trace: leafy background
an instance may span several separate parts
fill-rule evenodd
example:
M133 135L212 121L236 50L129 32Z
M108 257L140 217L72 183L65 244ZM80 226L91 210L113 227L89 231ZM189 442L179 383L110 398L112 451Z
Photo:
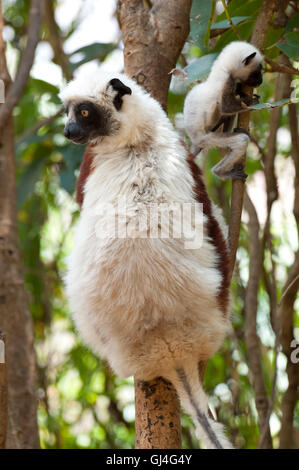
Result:
M38 360L39 382L39 427L42 446L46 448L132 448L134 444L134 394L133 379L121 380L113 375L105 363L91 353L83 344L74 330L63 287L66 257L72 246L73 229L80 211L74 200L74 189L84 148L70 143L63 137L63 117L50 118L60 110L59 89L55 84L35 78L32 74L22 100L14 111L18 181L19 231L28 292L35 329L35 346ZM245 339L244 299L249 269L248 240L248 218L245 213L242 224L236 274L233 284L232 317L234 332L225 342L221 350L209 361L205 378L205 386L213 406L222 422L226 424L235 445L245 448L257 448L260 432ZM226 44L237 39L223 12L217 16L215 2L207 0L194 0L191 15L191 32L177 67L186 71L188 77L184 82L174 76L169 94L168 106L169 116L181 132L181 116L185 95L193 82L206 76L214 59ZM298 245L298 236L292 208L294 169L290 155L291 145L287 107L283 107L280 114L276 145L276 170L279 175L280 193L271 222L271 232L276 278L276 292L279 299ZM254 201L261 223L265 222L265 188L261 152L266 152L270 118L269 110L252 112L251 132L258 145L251 143L248 149L247 171L249 175L248 190ZM299 11L292 7L286 10L287 20L284 26L277 24L270 28L266 42L265 54L275 61L283 52L295 67L299 49ZM271 324L268 293L263 278L259 285L257 323L261 349L263 370L267 393L271 393L275 360L274 348L275 336ZM12 64L17 62L26 31L29 4L27 0L3 1L6 26L9 30L8 55ZM95 42L66 54L66 67L61 67L63 76L68 79L82 65L95 60L102 67L115 51L121 51L120 34L114 43ZM250 37L262 0L232 1L227 6L233 22L244 40ZM209 171L219 158L218 151L212 150L203 165L206 181L210 196L221 205L227 218L229 213L230 183L222 183ZM278 355L278 369L277 392L270 421L274 447L278 447L282 399L288 384L285 355L280 351ZM262 103L271 100L275 93L276 74L265 72L263 85L259 88ZM80 10L77 18L67 27L57 27L62 45L79 30L82 17ZM183 414L183 445L187 448L197 448L190 419ZM297 402L294 424L295 442L299 442L299 407ZM266 252L264 267L266 278L274 268ZM44 25L43 42L51 43L51 31ZM299 330L298 299L295 305L297 312L294 319L295 333ZM36 131L36 123L44 120L44 124ZM212 34L219 29L223 31L218 37ZM60 68L59 58L54 55L54 59Z

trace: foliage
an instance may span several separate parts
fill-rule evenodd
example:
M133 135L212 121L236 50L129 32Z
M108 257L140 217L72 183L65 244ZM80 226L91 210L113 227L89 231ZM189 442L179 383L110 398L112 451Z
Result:
M36 348L39 371L39 423L42 446L46 448L132 448L134 444L134 392L132 379L121 380L113 375L105 364L83 346L73 327L64 292L62 279L65 272L65 258L71 249L72 231L78 215L78 207L73 198L75 183L84 149L67 142L63 135L63 118L59 116L30 135L30 129L39 121L59 111L58 89L50 83L31 77L23 97L15 112L16 148L18 180L19 230L28 292L35 325ZM232 317L234 332L214 358L209 361L205 378L205 385L217 414L227 426L237 447L255 448L259 440L259 428L244 335L244 297L248 276L248 226L245 219L241 229L237 274L232 286L233 296ZM186 70L190 83L207 75L215 58L224 46L237 38L224 13L216 16L213 1L193 0L190 38L185 48ZM291 213L282 209L280 215L284 223L279 225L272 219L271 232L277 276L277 296L281 295L293 254L297 246L295 222ZM274 335L271 325L268 294L264 282L260 282L258 305L258 330L261 343L264 376L269 395L274 371L273 351ZM299 42L297 13L291 16L285 27L269 29L265 53L275 61L282 50L291 60L298 59ZM245 41L250 36L263 0L251 0L244 2L233 0L227 6L233 22ZM29 2L19 0L12 2L4 2L6 24L15 32L9 46L17 55L25 33ZM219 158L218 152L212 149L203 166L208 189L212 199L221 203L226 217L229 211L230 184L221 182L209 171ZM81 57L70 64L70 71L91 60L104 61L118 45L95 43L72 52L68 57ZM287 385L285 356L280 352L278 386L271 421L275 447L281 418L281 401ZM284 139L278 139L277 160L279 168L291 168L288 120L286 106L281 114L279 133L288 136ZM252 113L252 134L262 151L266 152L270 112L264 109ZM169 115L175 122L182 110L187 87L183 85L178 92L174 85L169 94ZM249 186L257 175L261 176L263 164L257 147L251 143L248 153ZM274 74L266 73L259 91L262 102L267 102L274 96ZM189 417L183 416L184 447L197 446ZM226 29L221 35L210 39L210 35L217 29ZM62 41L73 33L71 29L63 33ZM271 272L271 263L265 263L266 274ZM299 407L294 420L299 423Z

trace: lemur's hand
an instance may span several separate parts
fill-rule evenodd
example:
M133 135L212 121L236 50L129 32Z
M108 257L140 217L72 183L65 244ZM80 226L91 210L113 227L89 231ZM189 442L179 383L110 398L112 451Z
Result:
M251 100L251 102L252 100L251 105L255 105L259 103L260 97L259 95L255 94L253 94L253 96Z
M243 98L243 96L241 102L241 106L243 109L247 109L248 107L248 106L245 101L246 100L247 101L244 96L244 98Z

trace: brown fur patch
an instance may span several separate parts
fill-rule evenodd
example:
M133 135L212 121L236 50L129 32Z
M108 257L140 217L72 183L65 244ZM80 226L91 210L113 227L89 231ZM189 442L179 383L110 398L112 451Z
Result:
M203 204L203 211L208 219L207 227L208 235L211 239L216 249L218 256L218 261L217 266L222 276L221 288L218 295L218 302L225 315L227 314L229 299L229 288L230 284L229 277L229 268L230 258L227 244L218 222L214 216L212 210L212 205L208 195L206 189L202 176L202 171L195 162L195 157L189 150L185 144L184 145L188 153L187 160L194 179L194 191L196 195L197 202L198 202Z
M81 163L79 176L77 181L76 190L76 200L80 207L82 206L84 198L84 188L86 181L88 177L92 172L93 170L92 166L93 156L94 158L93 149L93 145L91 144L89 145L88 145L84 153L82 163Z

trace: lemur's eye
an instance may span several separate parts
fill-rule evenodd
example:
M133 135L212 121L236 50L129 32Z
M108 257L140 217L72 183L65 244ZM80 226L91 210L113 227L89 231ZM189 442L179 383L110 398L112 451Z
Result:
M89 111L85 109L82 109L81 111L81 115L84 117L88 117L89 115Z

